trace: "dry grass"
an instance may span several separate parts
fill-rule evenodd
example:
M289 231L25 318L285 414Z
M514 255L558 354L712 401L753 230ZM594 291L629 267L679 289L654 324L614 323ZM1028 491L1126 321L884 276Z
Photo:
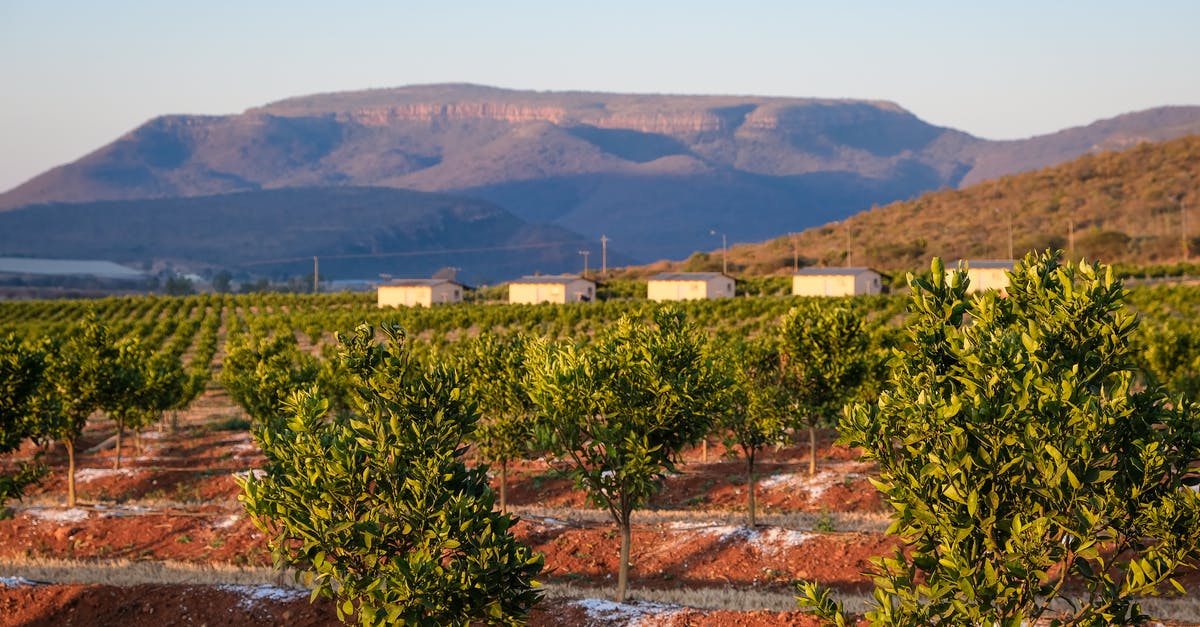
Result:
M757 519L760 524L806 531L819 531L830 528L835 532L883 533L891 523L887 513L837 512L794 512L782 514L758 514ZM745 525L746 513L727 510L637 510L633 516L633 524L650 524L705 521L716 524ZM585 524L607 523L612 521L607 511L596 509L566 508L552 508L537 506L511 506L509 511L521 517L532 520L550 518L570 523Z
M250 568L224 564L198 564L168 561L130 560L85 561L38 558L7 558L0 563L0 573L4 576L17 576L34 581L61 584L97 584L115 586L128 586L148 584L209 585L254 585L269 584L281 587L303 589L303 585L295 581L294 571L279 571L269 568Z

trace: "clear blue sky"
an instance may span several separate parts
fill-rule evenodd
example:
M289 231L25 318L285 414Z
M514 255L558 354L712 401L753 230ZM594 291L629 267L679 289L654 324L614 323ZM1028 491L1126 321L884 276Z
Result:
M1168 104L1200 104L1200 0L1091 1L1013 0L999 4L956 1L769 1L575 2L571 0L487 2L362 1L0 0L0 190L6 190L50 167L77 159L156 115L171 113L230 113L286 97L310 93L435 82L471 82L512 88L668 93L741 94L884 99L894 101L928 121L989 138L1016 138L1049 132L1130 111Z

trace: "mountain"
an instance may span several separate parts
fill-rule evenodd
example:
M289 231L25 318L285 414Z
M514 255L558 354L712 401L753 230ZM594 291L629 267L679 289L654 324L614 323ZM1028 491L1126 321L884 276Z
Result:
M501 205L526 222L554 224L596 239L607 234L614 248L640 260L683 257L695 250L712 250L723 234L731 241L755 241L848 216L873 206L968 182L1045 165L1109 146L1170 137L1200 130L1200 106L1156 109L1028 140L995 142L929 124L893 103L877 101L729 96L689 96L517 91L470 85L428 85L290 98L230 116L164 116L153 120L79 160L45 173L0 196L0 211L34 204L184 197L299 187L373 186L439 192L479 198Z
M574 233L553 225L530 225L494 204L474 199L385 188L335 187L279 189L182 198L35 205L0 213L0 248L6 255L72 258L102 258L137 266L151 258L189 269L224 268L256 275L294 276L312 272L312 256L318 256L321 276L335 279L374 278L382 272L397 277L427 277L441 267L460 267L459 278L470 283L493 283L523 274L573 272L583 269L579 249L599 250L599 246ZM610 263L627 264L631 259L610 254Z
M1200 134L1158 143L1142 143L1130 149L1085 155L1061 165L985 181L959 190L942 190L860 213L837 224L826 225L756 244L737 245L729 250L729 267L752 274L790 273L797 254L802 265L845 265L850 250L849 262L888 271L926 269L932 256L940 256L949 263L960 258L1008 258L1010 227L1013 253L1018 256L1032 249L1064 249L1070 257L1131 264L1172 263L1184 259L1185 244L1192 261L1200 259ZM711 269L721 264L717 255L698 255L689 261L641 268L631 275L683 269Z

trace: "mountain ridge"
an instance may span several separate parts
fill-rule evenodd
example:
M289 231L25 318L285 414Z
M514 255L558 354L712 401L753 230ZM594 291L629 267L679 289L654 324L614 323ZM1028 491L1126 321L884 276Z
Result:
M199 196L298 187L388 187L475 197L501 205L525 222L555 224L594 240L607 235L618 249L641 261L684 257L694 251L711 249L715 232L733 241L756 241L846 217L874 206L1054 162L1110 145L1160 139L1200 130L1200 107L1171 107L1138 112L1026 140L991 141L929 123L888 100L517 91L477 85L437 84L291 97L228 116L160 116L73 162L48 171L0 195L0 212L34 204Z

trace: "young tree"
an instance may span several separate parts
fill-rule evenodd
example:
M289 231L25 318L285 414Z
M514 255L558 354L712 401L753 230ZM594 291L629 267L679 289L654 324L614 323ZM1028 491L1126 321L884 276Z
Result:
M145 351L137 340L121 341L117 346L117 357L111 364L110 380L113 388L101 408L106 412L116 425L114 468L120 470L123 434L126 428L138 424L144 414L142 407L146 403L147 391L144 379L147 357Z
M843 406L854 398L871 368L872 353L869 336L860 317L845 303L826 303L822 301L811 301L807 304L794 307L785 317L779 329L786 387L793 400L799 423L808 428L810 445L809 475L816 473L816 428L821 424L831 423L841 411Z
M280 333L273 338L256 341L252 339L240 340L228 347L220 377L220 381L233 399L255 420L266 421L279 419L280 409L284 400L297 391L314 385L318 380L320 372L320 364L314 357L299 350L295 337Z
M119 351L106 326L98 322L94 315L90 314L70 331L61 342L53 341L46 344L47 364L45 383L35 404L35 411L46 435L63 442L68 454L68 506L76 506L75 464L75 444L91 414L99 409L115 405L114 398L122 389L120 382Z
M622 537L616 599L623 602L626 593L631 539L630 515L659 489L661 477L674 470L680 451L709 433L714 416L724 410L729 383L702 337L677 309L665 308L654 312L654 325L625 316L584 350L569 344L533 343L527 365L530 400L536 405L558 451L572 460L575 483L587 490L592 500L609 511Z
M463 462L464 443L479 418L454 371L441 367L426 372L411 359L400 327L384 325L390 345L373 344L374 330L363 324L352 338L341 337L344 363L353 374L355 412L329 416L329 402L316 386L294 393L285 401L281 419L258 421L252 430L268 460L265 476L241 478L243 502L259 527L267 534L278 566L291 565L313 577L314 593L337 598L338 617L348 622L354 614L362 625L463 625L476 622L520 624L540 597L532 578L542 569L542 557L516 541L510 532L517 520L493 510L494 496L487 484L486 467L468 469Z
M1057 599L1071 608L1061 625L1131 624L1146 621L1135 596L1158 593L1165 584L1181 588L1171 577L1200 550L1200 495L1187 487L1196 485L1195 464L1200 457L1200 436L1195 405L1170 401L1159 388L1137 389L1131 337L1138 320L1124 305L1125 293L1109 267L1059 263L1052 254L1029 255L1013 270L1007 299L991 292L968 299L964 272L947 274L935 258L930 279L913 281L908 351L897 351L890 387L875 405L858 405L843 416L842 441L864 449L864 457L880 464L878 486L894 509L892 531L904 539L908 550L875 562L876 606L867 616L873 623L894 625L973 624L1019 625L1036 623ZM800 602L837 621L839 608L826 592L806 583ZM1069 595L1063 587L1069 582L1083 593Z
M786 436L786 427L787 395L783 392L778 350L771 344L761 339L742 346L736 355L726 359L733 369L734 384L731 389L730 406L719 418L719 425L726 431L725 444L732 457L739 447L746 461L748 502L748 523L750 527L756 527L756 480L754 470L757 456L765 447L782 442Z
M0 455L17 450L24 441L40 434L40 426L35 419L34 406L45 368L45 356L39 351L25 345L13 334L0 338ZM26 487L40 479L45 473L44 465L36 463L21 463L12 474L0 474L0 507L11 498L20 499Z
M491 334L483 334L468 344L464 351L464 369L469 376L468 389L483 416L475 431L475 437L484 458L500 466L499 503L501 511L506 511L508 463L524 456L529 449L534 433L534 407L524 386L527 337L521 334L513 334L502 338Z

